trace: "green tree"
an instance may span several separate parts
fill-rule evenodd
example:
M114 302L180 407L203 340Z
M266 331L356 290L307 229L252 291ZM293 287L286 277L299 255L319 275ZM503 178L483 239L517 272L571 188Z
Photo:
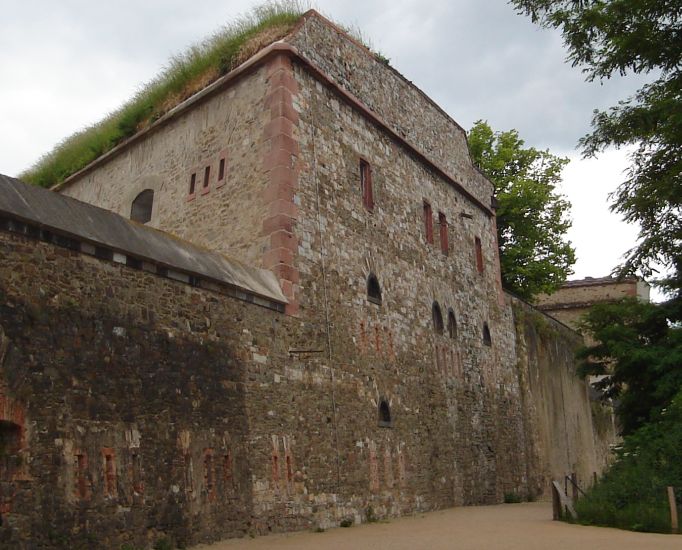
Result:
M468 137L472 158L494 184L498 203L497 216L498 243L500 248L502 278L505 288L530 301L539 293L548 293L559 287L572 272L572 266L575 262L575 251L566 238L566 233L571 224L569 217L570 203L555 189L561 178L561 173L568 160L534 148L526 148L517 131L494 132L485 121L477 121L469 132Z
M623 271L632 272L638 270L645 276L651 275L657 262L674 269L677 259L682 257L682 3L678 0L510 0L519 12L530 16L533 21L545 27L560 29L572 64L581 67L589 81L608 79L615 75L636 74L650 74L652 81L607 111L595 111L592 120L593 132L580 140L585 156L593 156L610 146L634 145L638 148L631 158L631 164L627 177L614 194L612 209L623 215L626 221L640 224L639 244L629 252Z
M659 417L660 413L669 406L674 395L682 390L682 327L672 321L679 316L679 300L673 300L661 305L641 302L634 299L627 299L617 303L594 305L583 320L583 327L593 335L596 343L581 350L578 355L582 359L581 374L606 375L596 386L602 390L605 398L614 400L623 435L628 435L651 420Z

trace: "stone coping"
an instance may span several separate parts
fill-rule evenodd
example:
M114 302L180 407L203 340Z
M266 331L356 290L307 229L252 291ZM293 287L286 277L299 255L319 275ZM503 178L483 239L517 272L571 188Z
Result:
M14 178L0 175L0 218L4 218L2 228L120 263L154 272L186 283L209 288L222 285L233 289L227 294L281 311L288 302L281 290L276 276L270 271L247 266L237 261L197 246L172 235L130 220L112 212L42 188L26 184Z

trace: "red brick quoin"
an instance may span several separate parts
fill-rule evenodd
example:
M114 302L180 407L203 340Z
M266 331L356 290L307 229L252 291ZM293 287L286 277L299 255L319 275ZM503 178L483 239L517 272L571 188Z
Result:
M268 178L268 182L263 192L263 198L268 208L268 213L262 224L261 234L269 239L263 259L263 266L278 275L282 291L289 301L285 311L288 315L298 314L299 305L297 297L298 292L299 274L295 264L298 243L293 229L298 215L298 209L294 203L294 197L298 182L298 165L299 146L294 134L294 130L298 123L298 115L293 106L293 98L298 92L298 86L294 78L291 60L288 54L282 53L274 57L267 65L268 81L269 87L265 102L266 109L270 110L271 118L264 130L264 169Z

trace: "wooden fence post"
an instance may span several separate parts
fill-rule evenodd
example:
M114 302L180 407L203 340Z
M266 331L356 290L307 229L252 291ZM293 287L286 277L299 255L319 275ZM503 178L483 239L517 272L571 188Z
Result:
M677 533L679 528L678 521L677 509L674 490L673 486L668 486L667 489L670 510L671 520L671 529L673 533Z
M562 509L560 497L559 492L555 484L551 484L553 516L553 520L560 520L561 518Z

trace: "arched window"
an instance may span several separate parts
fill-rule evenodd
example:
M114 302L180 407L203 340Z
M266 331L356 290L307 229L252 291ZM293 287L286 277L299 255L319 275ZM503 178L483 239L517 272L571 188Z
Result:
M487 323L484 323L483 328L483 343L488 346L491 346L492 341L491 340L491 335L489 327Z
M447 323L448 333L449 337L453 339L457 337L457 327L455 315L451 308L448 312L448 325Z
M369 301L380 305L382 302L382 295L380 286L377 277L371 272L367 280L367 296Z
M378 422L379 426L385 427L389 427L392 425L390 409L388 402L384 399L382 399L379 404L378 413Z
M146 189L137 195L137 197L132 201L131 214L130 216L131 220L144 224L151 220L154 195L154 191L151 189Z
M443 319L440 306L439 306L438 302L434 301L432 307L432 311L433 327L435 332L442 335L444 331Z

